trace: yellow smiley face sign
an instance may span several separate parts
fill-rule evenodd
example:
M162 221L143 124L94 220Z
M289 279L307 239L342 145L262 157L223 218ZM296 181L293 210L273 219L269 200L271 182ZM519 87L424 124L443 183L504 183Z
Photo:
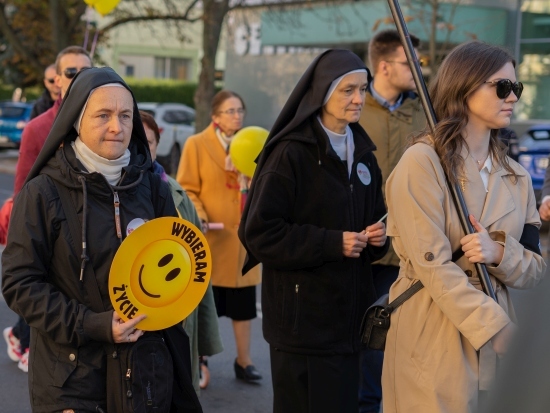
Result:
M158 330L172 326L183 320L196 308L203 297L210 281L212 262L210 250L205 237L199 229L188 221L179 218L165 217L151 220L134 230L123 242L117 252L111 266L109 278L109 292L112 306L125 322L144 313L148 317L138 324L136 328L148 331Z

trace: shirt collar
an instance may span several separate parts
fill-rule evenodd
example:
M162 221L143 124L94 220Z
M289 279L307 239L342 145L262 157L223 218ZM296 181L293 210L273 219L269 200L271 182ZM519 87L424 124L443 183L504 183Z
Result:
M483 165L481 169L482 172L485 168L489 174L491 173L493 164L492 163L492 157L490 156L488 156Z
M369 86L369 90L374 99L382 106L386 108L391 112L392 112L397 109L402 105L404 99L404 95L405 94L401 93L396 101L393 105L391 104L379 94L375 91L373 84L375 82L371 82Z

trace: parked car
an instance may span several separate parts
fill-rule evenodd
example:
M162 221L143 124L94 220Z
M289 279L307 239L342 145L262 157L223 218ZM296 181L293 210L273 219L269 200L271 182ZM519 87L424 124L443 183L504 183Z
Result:
M183 146L188 137L195 133L195 110L183 104L173 103L157 103L145 102L143 103L138 103L138 108L151 114L155 119L159 127L160 135L160 141L157 150L157 159L164 168L167 174L176 174Z
M0 102L0 148L19 148L23 129L29 121L33 105L30 103L15 102L7 101L5 102Z
M534 190L537 198L537 202L540 202L540 195L545 175L546 170L549 164L550 146L550 124L541 124L530 127L527 131L521 138L519 144L519 151L518 162L528 171L531 176Z
M514 130L510 128L503 128L499 130L499 136L500 140L508 146L508 156L509 156L516 161L518 161L519 149L518 145L519 141L517 136Z

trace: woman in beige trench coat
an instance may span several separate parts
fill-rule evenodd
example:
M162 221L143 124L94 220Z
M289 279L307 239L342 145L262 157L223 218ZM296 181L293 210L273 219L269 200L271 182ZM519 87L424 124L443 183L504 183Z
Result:
M415 138L388 180L386 188L389 212L388 231L400 260L400 274L390 291L391 301L419 280L425 286L393 313L387 338L383 370L383 413L472 413L476 411L480 392L487 389L496 371L497 357L503 354L514 329L515 316L507 288L531 288L539 282L546 268L538 246L538 230L540 223L530 177L522 167L505 155L506 150L496 138L496 130L509 125L513 107L521 94L522 85L516 82L514 59L505 50L478 42L472 42L457 47L444 60L429 92L439 121L433 136L426 131ZM464 236L444 173L461 186L476 234ZM498 304L482 292L474 266L476 262L486 263L498 300ZM452 253L461 249L465 255L456 262L452 262Z

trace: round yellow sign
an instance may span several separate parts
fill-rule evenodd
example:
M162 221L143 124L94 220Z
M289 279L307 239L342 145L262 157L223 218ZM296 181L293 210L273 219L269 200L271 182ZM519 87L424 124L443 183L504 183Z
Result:
M134 230L123 242L117 252L111 266L109 278L109 292L112 306L125 322L144 313L148 317L138 324L136 328L148 331L159 330L172 326L186 318L199 304L205 293L210 280L212 264L211 253L204 234L190 222L179 218L165 217L151 220Z

